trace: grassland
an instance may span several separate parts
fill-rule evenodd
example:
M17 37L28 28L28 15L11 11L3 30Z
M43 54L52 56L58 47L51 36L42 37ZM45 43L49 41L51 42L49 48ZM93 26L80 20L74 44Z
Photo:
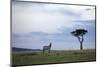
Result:
M51 51L51 53L47 53L47 52L43 54L42 52L26 52L16 53L12 53L12 64L15 65L29 65L44 64L48 64L51 63L49 64L54 63L63 63L67 62L65 63L70 62L76 62L91 61L95 61L96 59L96 54L95 50L81 50L83 51L77 50L67 50L65 51Z

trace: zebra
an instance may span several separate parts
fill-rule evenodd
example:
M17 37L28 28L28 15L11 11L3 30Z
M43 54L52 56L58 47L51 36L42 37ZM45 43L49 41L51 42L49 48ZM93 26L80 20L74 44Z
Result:
M49 54L51 49L52 43L51 43L47 46L43 46L43 53L47 50L48 50Z

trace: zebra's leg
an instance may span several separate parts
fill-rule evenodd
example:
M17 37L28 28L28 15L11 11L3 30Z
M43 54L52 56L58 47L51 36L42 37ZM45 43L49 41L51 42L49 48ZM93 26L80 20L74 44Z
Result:
M50 54L50 49L48 51Z
M43 53L44 55L44 51L45 51L43 48Z

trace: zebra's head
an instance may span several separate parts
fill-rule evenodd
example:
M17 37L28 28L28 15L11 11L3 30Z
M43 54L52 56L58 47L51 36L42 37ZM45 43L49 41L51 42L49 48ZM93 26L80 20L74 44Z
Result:
M52 43L50 43L49 47L53 46L52 45Z

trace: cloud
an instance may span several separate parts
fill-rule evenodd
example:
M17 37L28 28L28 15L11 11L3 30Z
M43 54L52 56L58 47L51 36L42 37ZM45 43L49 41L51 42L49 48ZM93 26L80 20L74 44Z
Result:
M91 7L82 6L84 7L78 6L67 5L53 4L41 4L43 3L39 4L37 3L17 2L13 2L12 11L12 31L15 33L21 33L36 32L52 33L62 33L61 29L66 28L71 28L75 25L78 24L76 23L72 24L74 23L71 21L80 19L83 20L89 19L87 20L94 19L91 14L94 12L92 11L93 12L85 11L84 10L85 8L89 8ZM78 23L80 25L81 24L82 26L82 23ZM89 17L88 15L89 13Z
M95 11L94 7L86 6L69 5L51 4L45 4L39 3L41 4L36 3L20 2L13 2L12 7L12 40L12 47L21 47L25 48L40 49L45 45L48 45L51 41L53 45L52 48L53 49L78 49L80 45L76 37L76 40L75 37L70 34L70 32L77 28L85 28L89 31L88 32L84 38L85 38L84 42L85 48L94 48L95 42Z
M95 20L95 9L93 8L87 8L90 10L85 9L81 15L81 20Z

